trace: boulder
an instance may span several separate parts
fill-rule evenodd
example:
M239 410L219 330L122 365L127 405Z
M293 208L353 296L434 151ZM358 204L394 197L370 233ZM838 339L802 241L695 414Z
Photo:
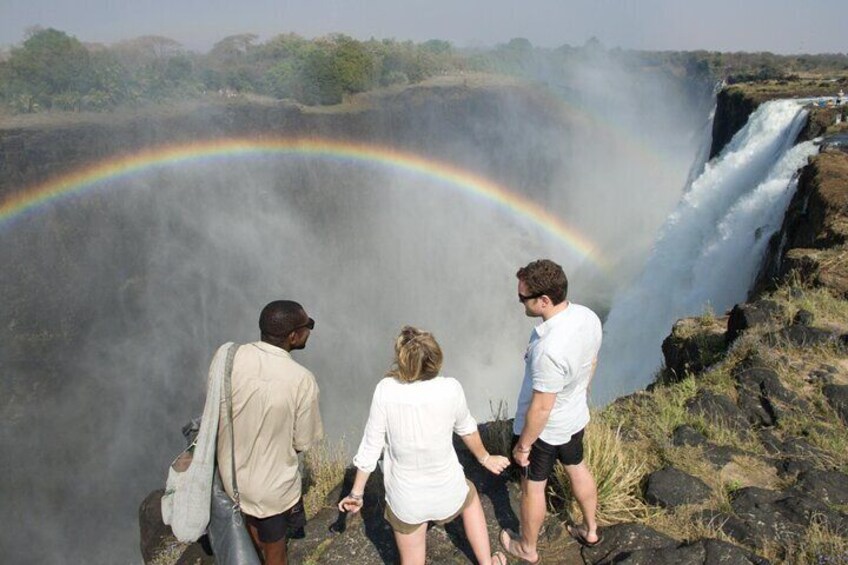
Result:
M704 565L769 565L769 561L746 550L730 543L715 539L706 539L701 541L705 548L706 554Z
M822 388L822 392L828 402L834 409L845 424L848 425L848 385L828 384Z
M806 494L828 505L848 505L848 475L838 471L816 470L811 470L800 474L795 487L798 491Z
M791 345L800 348L829 344L831 343L836 344L840 343L840 335L832 331L826 329L799 325L795 325L764 335L764 340L768 345L773 347L787 345Z
M672 443L676 446L694 446L705 445L707 441L706 437L690 425L680 425L673 430L672 435Z
M758 437L761 443L764 447L767 453L774 455L781 453L783 448L782 442L772 431L765 429L758 431Z
M701 565L706 561L706 551L703 545L697 542L692 544L675 547L671 547L651 549L642 549L632 552L618 560L615 561L616 565Z
M704 448L704 454L708 461L718 467L723 467L732 461L732 457L745 455L745 452L732 446L709 444Z
M712 424L737 429L747 429L748 423L746 417L729 397L708 391L702 390L686 403L687 412L696 416L700 416Z
M664 377L668 382L674 382L683 379L687 373L697 374L716 361L725 348L724 329L725 325L721 319L704 321L700 318L684 318L675 323L669 336L663 341L662 346L666 369Z
M593 547L583 547L582 556L586 563L597 565L618 563L620 559L637 550L668 547L677 547L677 541L647 526L636 523L622 523L603 528L603 542Z
M644 496L648 503L670 508L688 504L696 504L708 500L712 493L711 489L701 480L673 467L667 467L648 475Z
M806 526L798 523L793 519L789 519L780 512L780 507L774 504L785 497L783 493L752 487L747 487L735 492L731 502L731 507L736 515L743 523L742 528L734 533L737 541L757 547L762 547L769 540L779 539L788 542L799 539L804 533Z
M751 328L768 325L780 320L784 315L784 310L779 304L771 300L766 299L746 304L738 304L734 306L729 315L727 324L726 339L728 343L734 341L742 332Z
M814 314L808 310L804 309L798 310L793 318L793 324L797 325L801 325L808 326L812 325L814 321Z

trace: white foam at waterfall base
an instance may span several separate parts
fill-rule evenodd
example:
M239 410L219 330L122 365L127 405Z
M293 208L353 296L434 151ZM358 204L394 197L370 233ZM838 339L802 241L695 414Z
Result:
M616 296L604 328L604 341L593 391L593 402L601 406L617 397L643 388L651 382L662 361L661 344L677 318L702 314L709 307L720 313L744 300L760 265L769 237L779 229L786 208L797 186L796 173L818 149L812 142L792 146L805 122L807 113L799 101L782 100L763 103L751 116L747 124L693 182L663 226L640 277Z

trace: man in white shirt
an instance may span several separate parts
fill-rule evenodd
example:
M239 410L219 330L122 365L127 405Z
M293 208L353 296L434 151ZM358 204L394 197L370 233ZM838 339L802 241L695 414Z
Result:
M217 449L218 468L225 490L233 498L232 461L232 443L234 447L236 479L241 504L251 536L262 553L265 565L285 565L287 561L286 534L305 526L305 516L301 493L301 482L297 454L308 449L324 436L318 403L319 391L315 377L310 371L293 360L290 351L304 348L315 323L297 302L282 300L269 303L262 311L259 321L261 340L241 346L234 357L232 376L233 443L230 439L226 403L222 400Z
M568 528L570 533L583 545L594 546L600 541L596 524L597 488L593 477L583 461L583 432L589 421L588 388L595 369L602 336L600 319L589 308L566 301L568 282L562 268L552 261L544 259L532 262L518 271L518 297L528 317L541 317L543 321L533 329L525 355L525 371L514 422L513 459L522 470L521 526L519 538L513 538L505 531L501 532L500 541L506 551L515 557L533 563L538 561L537 542L546 509L545 493L547 480L557 459L562 462L570 480L574 496L581 508L584 518L584 524Z

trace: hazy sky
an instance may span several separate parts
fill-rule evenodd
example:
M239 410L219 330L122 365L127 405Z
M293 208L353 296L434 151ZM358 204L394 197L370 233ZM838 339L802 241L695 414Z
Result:
M273 0L0 0L0 47L22 42L26 28L36 25L58 28L84 41L108 43L140 35L156 34L176 39L191 49L206 50L226 35L251 32L265 39L279 33L292 32L311 37L339 31L361 39L390 37L420 41L436 38L448 40L458 46L489 46L522 36L538 46L581 45L594 35L608 47L647 49L703 49L727 51L770 51L782 53L848 52L848 0L597 0Z

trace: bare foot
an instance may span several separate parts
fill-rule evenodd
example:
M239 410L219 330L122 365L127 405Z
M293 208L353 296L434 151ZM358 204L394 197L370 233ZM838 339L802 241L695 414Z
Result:
M539 563L540 558L537 552L530 553L524 550L519 540L513 539L506 530L501 530L499 537L500 544L506 553L516 558L531 564Z

